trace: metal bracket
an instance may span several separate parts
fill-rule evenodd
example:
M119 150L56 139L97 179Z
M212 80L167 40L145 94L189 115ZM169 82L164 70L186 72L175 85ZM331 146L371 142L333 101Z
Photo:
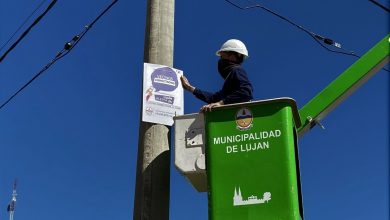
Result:
M189 147L191 147L203 145L203 137L202 139L203 129L193 129L188 131L186 136L186 145Z
M321 124L319 120L314 119L310 116L308 116L307 119L310 124L310 129L311 129L316 125L320 126L324 131L325 129L325 127Z

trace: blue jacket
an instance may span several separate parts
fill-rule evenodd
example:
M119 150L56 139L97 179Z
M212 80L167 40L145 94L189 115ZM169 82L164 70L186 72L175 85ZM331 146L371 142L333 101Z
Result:
M240 66L237 66L232 69L230 73L225 80L225 81L221 90L215 93L212 93L196 88L193 93L197 98L207 103L214 103L223 100L224 104L230 104L249 101L253 99L253 89L251 84L244 69Z

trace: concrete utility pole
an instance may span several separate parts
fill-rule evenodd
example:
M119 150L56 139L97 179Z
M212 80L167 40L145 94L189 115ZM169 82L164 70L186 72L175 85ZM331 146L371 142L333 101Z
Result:
M136 183L133 220L169 220L169 200L170 178L170 151L169 146L170 142L169 133L169 127L162 125L142 122L142 106L141 108L141 114L139 134ZM144 58L144 62L164 65L173 67L173 50L174 28L174 0L147 0L147 15L145 41ZM142 95L141 97L141 105L142 103Z

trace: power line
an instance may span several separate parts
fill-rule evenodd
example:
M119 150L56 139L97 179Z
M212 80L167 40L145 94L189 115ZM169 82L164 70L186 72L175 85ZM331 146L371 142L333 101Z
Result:
M16 34L27 22L36 12L44 3L45 2L47 1L45 0L43 0L34 10L23 22L15 31L3 45L1 46L0 51L3 50L3 49L13 38Z
M48 69L57 61L66 56L80 41L85 35L100 18L113 6L119 1L115 0L103 10L90 24L86 25L82 31L78 34L73 37L70 41L66 43L63 49L59 51L55 57L44 67L37 73L26 83L21 87L0 106L0 110L3 108L14 98L41 75L42 74Z
M224 0L229 3L235 7L240 9L242 10L246 10L258 8L262 9L276 16L294 26L308 34L311 37L322 47L327 50L331 52L343 54L353 56L358 56L352 51L346 51L346 50L342 48L341 44L329 38L325 37L322 36L313 32L302 26L297 24L291 20L268 8L264 6L257 3L256 3L252 5L243 7L235 3L230 0ZM324 45L325 44L329 45L339 48L337 49L345 50L343 51L337 51L329 48Z
M35 25L39 23L39 22L50 10L55 4L57 1L58 0L53 0L43 13L35 19L35 20L23 33L11 46L0 58L0 64L8 54L10 52L16 47L19 43L31 30Z
M384 6L376 1L372 0L368 0L371 2L381 8L389 13L390 13L390 9Z
M352 56L359 58L361 57L353 51L349 51L344 49L341 44L329 38L325 37L322 36L313 32L302 26L297 24L291 20L268 8L264 6L249 0L246 1L253 3L249 6L242 6L229 0L224 0L227 2L237 8L241 10L247 10L259 8L264 10L276 16L294 26L301 30L307 34L311 37L322 47L330 52L347 55ZM337 48L343 51L340 51L331 49L324 45L329 45ZM382 69L386 71L390 73L390 71L385 68Z

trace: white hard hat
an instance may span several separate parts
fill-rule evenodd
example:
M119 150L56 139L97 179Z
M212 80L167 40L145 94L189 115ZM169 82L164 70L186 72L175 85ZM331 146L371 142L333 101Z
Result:
M242 41L235 39L231 39L227 41L226 41L216 53L217 56L220 56L220 52L227 51L237 52L238 53L244 55L244 58L247 58L248 56L248 50L247 50L245 45Z

